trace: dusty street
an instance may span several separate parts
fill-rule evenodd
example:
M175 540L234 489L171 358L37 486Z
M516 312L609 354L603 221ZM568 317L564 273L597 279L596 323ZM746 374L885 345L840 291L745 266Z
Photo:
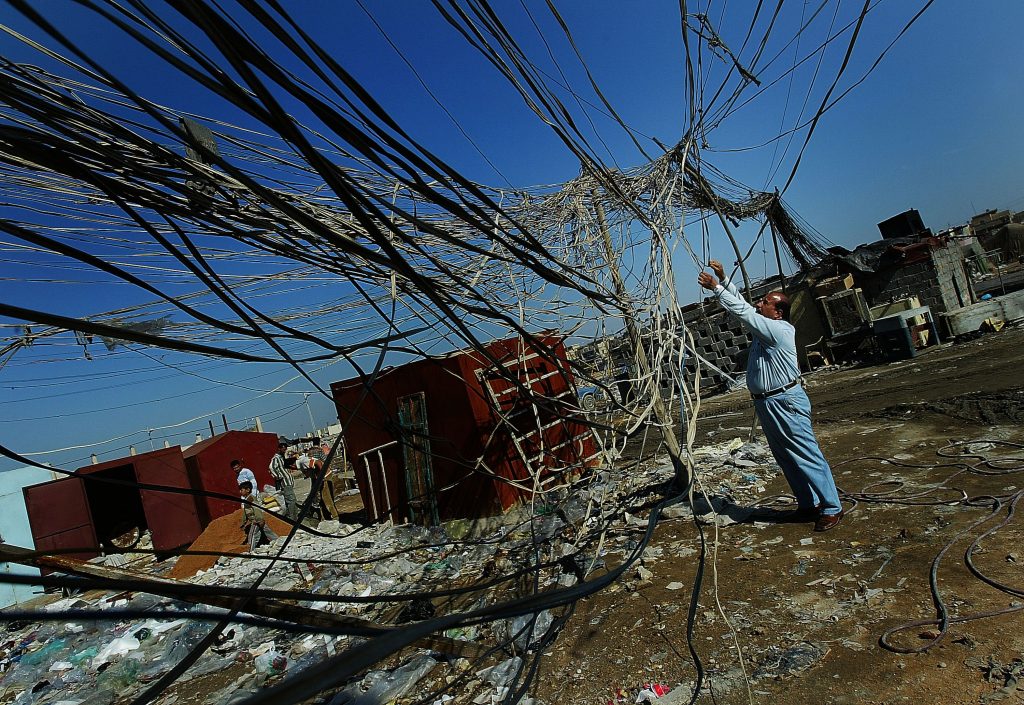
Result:
M692 642L706 669L701 702L748 703L745 669L754 703L936 703L1021 702L1021 692L1002 691L1013 661L1024 653L1024 611L960 622L956 618L1020 606L1024 559L1019 518L984 539L972 554L979 573L1017 589L1015 595L990 587L968 571L963 555L972 541L1007 517L1007 511L976 528L964 532L992 511L990 496L1011 496L1021 488L1024 450L997 442L1024 443L1019 422L1024 415L1024 331L1017 329L989 335L971 342L928 349L913 360L866 368L818 372L808 378L816 428L846 500L848 518L833 532L813 534L810 524L744 523L705 531L709 551ZM583 601L542 666L535 694L545 702L608 703L620 686L631 704L641 683L660 680L673 688L692 688L696 673L688 650L685 624L700 542L692 520L662 520L643 562L653 577L628 581ZM953 621L947 633L925 653L898 654L879 645L881 634L906 622L936 618L928 577L934 560L949 545L936 572L938 592ZM705 401L696 443L719 443L749 435L752 409L744 391ZM889 642L899 650L921 649L938 636L937 627L926 623L893 635ZM719 601L744 655L742 670L731 632L715 605L715 582ZM765 497L789 491L780 475L766 488ZM704 476L705 487L715 488L716 477Z

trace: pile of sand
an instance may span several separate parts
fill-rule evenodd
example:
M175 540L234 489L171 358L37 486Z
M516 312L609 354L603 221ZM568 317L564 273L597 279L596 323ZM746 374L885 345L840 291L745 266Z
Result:
M220 555L227 554L248 553L248 548L241 526L242 520L242 509L233 513L213 520L187 551L205 551L212 552L217 555L181 555L166 577L180 580L190 578L200 571L212 568ZM291 527L287 523L267 514L266 520L270 528L280 536L287 535Z

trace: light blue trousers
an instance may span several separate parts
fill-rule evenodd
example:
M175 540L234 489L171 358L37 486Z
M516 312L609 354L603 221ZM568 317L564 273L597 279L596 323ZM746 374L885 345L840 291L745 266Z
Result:
M803 388L799 384L788 391L754 402L754 406L772 453L783 472L801 508L820 506L823 514L838 514L842 508L831 469L823 455L811 426L811 404Z

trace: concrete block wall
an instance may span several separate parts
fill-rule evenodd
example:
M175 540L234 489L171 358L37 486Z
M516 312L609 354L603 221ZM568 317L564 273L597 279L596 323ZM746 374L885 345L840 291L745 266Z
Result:
M919 296L922 304L930 307L933 315L949 312L971 304L975 299L972 288L963 266L963 256L959 246L951 241L948 245L930 250L928 259L905 266L878 272L858 279L870 306L909 296Z
M714 298L710 298L683 315L684 325L692 333L697 353L702 357L734 378L744 375L746 369L747 353L752 342L752 337L735 318L727 314ZM703 396L722 391L729 384L722 374L701 363L700 368L700 384ZM751 301L755 301L769 292L778 290L781 286L777 279L760 282L752 286L750 295L744 297ZM685 366L685 378L691 385L695 377L698 363L693 355L687 354ZM666 369L664 375L667 380L671 371ZM679 337L683 337L683 330L678 330ZM674 390L662 389L667 394Z
M918 295L922 304L930 307L934 313L946 311L945 302L934 265L931 259L902 267L880 271L863 278L860 283L869 305L875 305L889 301Z
M745 331L741 323L727 314L712 297L683 314L683 325L692 334L697 354L734 379L745 374L747 354L753 337ZM633 365L631 350L621 335L608 341L607 349L611 370L631 369ZM700 384L703 396L722 391L727 388L728 380L719 372L702 363L700 367ZM677 349L676 354L668 353L662 358L666 360L661 370L662 392L665 398L678 396L678 390L673 387L677 370L673 369L679 357ZM777 279L753 285L749 300L756 300L767 293L779 289L780 285ZM692 386L699 362L689 352L685 357L685 380ZM689 339L681 327L676 332L676 340ZM649 331L643 331L644 338L649 340ZM788 285L792 288L795 278L791 278Z
M746 366L746 354L752 341L751 337L736 319L728 315L714 302L705 302L702 307L688 313L684 318L684 324L693 335L696 351L701 356L733 377L744 374ZM726 383L724 376L705 365L700 364L700 383L703 391L722 390ZM693 355L687 355L685 365L686 379L692 381L696 373L698 363Z
M973 304L977 299L966 270L963 248L952 240L946 247L935 249L932 254L936 272L945 306L945 311L949 312Z

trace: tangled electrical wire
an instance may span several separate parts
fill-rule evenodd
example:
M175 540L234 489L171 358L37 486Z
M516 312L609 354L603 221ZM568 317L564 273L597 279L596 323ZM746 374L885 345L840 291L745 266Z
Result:
M1023 445L1003 440L976 439L951 442L936 453L947 462L926 465L870 456L853 459L834 465L838 468L848 463L866 461L879 461L899 467L914 469L955 468L954 472L938 483L916 492L904 492L904 481L888 480L865 487L859 492L844 494L844 498L855 502L882 503L909 506L960 506L971 509L988 509L987 513L971 523L952 538L936 553L929 570L929 588L936 615L934 619L915 620L889 628L879 638L880 645L893 652L907 654L924 652L939 644L945 637L951 624L964 623L1022 611L1024 606L1014 605L1000 609L956 616L951 615L939 584L939 571L944 559L956 544L973 537L963 556L964 564L975 578L1004 594L1018 597L1024 594L1022 587L1007 584L991 577L975 564L974 555L982 541L989 538L1012 521L1024 491L1016 490L1000 496L969 496L966 491L950 484L958 477L972 475L993 477L1018 474L1024 470L1024 459L1019 454L993 459L975 449L982 445L1019 452ZM895 644L893 636L925 626L937 626L934 635L929 635L921 645L911 647ZM941 492L954 496L942 499ZM1001 521L995 520L1005 514Z
M557 507L558 532L539 529L535 512L494 539L419 541L405 551L502 541L505 561L457 586L367 597L263 588L276 565L302 561L288 552L299 536L353 542L369 527L336 536L304 526L324 480L314 483L299 518L274 554L235 556L262 564L243 588L160 585L94 576L31 578L35 585L133 590L194 598L219 610L148 609L138 614L214 621L184 657L132 701L137 705L155 701L236 623L364 638L245 702L296 702L339 687L403 649L448 631L528 616L524 649L514 633L473 654L479 664L499 653L523 653L503 700L516 703L528 691L544 652L580 599L616 581L640 556L663 508L693 492L692 448L700 391L682 374L687 335L676 293L676 256L703 265L710 243L697 247L683 232L688 222L721 224L742 264L744 257L731 231L741 220L756 219L772 227L796 263L807 265L823 256L827 242L786 209L779 193L758 193L729 178L701 157L713 128L742 106L742 96L767 88L847 34L847 60L873 4L786 70L762 58L775 24L755 10L741 47L729 47L729 34L708 12L681 16L688 113L673 147L640 135L620 118L587 68L566 21L550 2L546 10L585 71L600 111L629 136L646 163L629 169L607 164L564 100L567 92L586 114L580 94L540 69L491 6L479 0L437 0L433 6L446 23L486 60L581 164L579 177L561 184L531 188L494 188L470 180L415 138L274 0L238 3L230 13L215 2L172 0L158 7L142 0L84 0L79 4L180 78L217 97L224 109L219 116L202 116L162 105L137 93L28 1L8 3L46 39L39 42L4 26L6 33L59 70L0 59L0 228L17 265L90 272L100 285L126 284L151 300L90 316L1 302L0 315L15 321L0 348L0 366L49 342L112 358L149 346L178 353L179 366L196 357L252 363L286 363L310 388L331 396L313 377L309 366L341 363L363 388L344 428L370 404L387 405L375 383L395 359L425 359L454 350L470 350L517 401L511 410L492 403L494 426L519 439L532 435L532 446L520 449L525 475L502 479L526 494L528 507ZM652 510L644 537L616 569L595 573L596 556L617 512L616 496L595 480L594 466L612 467L637 437L644 439L644 461L664 450L671 460L675 489ZM445 599L441 613L397 625L380 609L372 623L321 609L301 618L272 600L335 605L419 604ZM557 456L544 431L567 422L585 427L596 452ZM573 391L581 384L601 388L608 405L599 413L582 411ZM539 343L550 330L577 346L573 356ZM557 393L525 360L538 355L560 384ZM847 67L845 59L807 131L808 140ZM488 344L493 339L516 340L511 364ZM467 478L490 473L478 458L461 458ZM372 562L366 558L319 561L324 570ZM28 465L40 463L6 445L3 454ZM571 518L564 505L575 496L588 498ZM685 406L686 432L676 432L677 404ZM703 569L703 552L690 610L695 610ZM55 619L114 616L53 612ZM540 629L537 618L555 609L553 623ZM817 12L799 24L798 37L811 27ZM424 432L408 446L440 440ZM746 49L756 30L761 34L752 56ZM264 36L274 37L275 54L264 49ZM117 479L82 477L88 482L117 484ZM161 491L196 494L192 489L159 487ZM343 452L338 440L325 463Z

